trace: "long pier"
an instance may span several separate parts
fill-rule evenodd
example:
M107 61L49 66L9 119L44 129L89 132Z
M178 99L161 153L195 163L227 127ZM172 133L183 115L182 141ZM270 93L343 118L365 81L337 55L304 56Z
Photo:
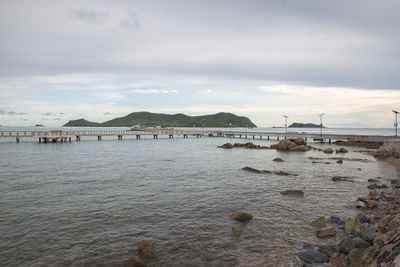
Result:
M16 142L20 142L21 138L38 138L39 143L59 142L70 142L73 140L80 141L82 137L96 137L100 142L104 136L114 136L118 138L118 140L123 140L123 136L135 136L137 140L144 136L152 136L155 140L160 136L168 136L171 140L175 136L183 136L183 138L187 138L190 136L194 136L198 138L204 136L222 136L222 132L214 130L191 130L169 129L153 129L147 130L92 130L88 131L84 130L62 130L40 131L0 131L0 138L15 138Z
M279 140L283 138L299 138L310 139L311 141L328 142L335 140L373 142L384 142L390 139L400 139L399 137L389 136L365 135L332 134L328 133L318 134L317 133L279 132L241 131L211 130L199 129L155 129L133 130L101 130L61 130L39 131L8 131L4 130L0 131L0 138L15 138L16 142L20 142L21 138L38 138L40 143L61 142L70 142L73 140L80 141L82 137L96 137L100 142L104 136L114 136L123 141L123 136L135 136L137 140L144 136L152 136L155 140L160 136L168 136L171 140L175 136L179 136L186 138L191 136L199 138L203 136L252 139L269 140Z

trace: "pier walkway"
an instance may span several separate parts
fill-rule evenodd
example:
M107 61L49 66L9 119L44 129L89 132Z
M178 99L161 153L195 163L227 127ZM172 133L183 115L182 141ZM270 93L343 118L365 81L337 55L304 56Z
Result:
M389 136L363 135L357 135L335 134L324 133L321 135L316 133L280 132L242 131L212 130L198 129L154 129L132 130L62 130L40 131L8 131L4 130L0 131L0 138L15 138L16 142L20 142L21 138L38 138L40 143L59 142L70 142L73 140L80 141L82 137L96 137L100 141L105 136L114 136L123 141L123 136L135 136L137 140L144 136L152 136L155 140L160 136L168 136L171 140L175 136L179 136L186 138L193 136L198 138L203 136L252 139L269 140L279 140L283 138L303 138L311 141L330 142L334 140L373 142L383 142L390 139L400 139L399 137Z

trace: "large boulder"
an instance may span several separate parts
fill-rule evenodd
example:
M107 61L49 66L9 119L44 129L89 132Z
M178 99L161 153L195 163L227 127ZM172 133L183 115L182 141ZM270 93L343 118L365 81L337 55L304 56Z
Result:
M143 240L139 243L138 248L138 252L141 257L147 259L152 259L157 257L157 255L155 250L151 241L147 240Z
M299 152L303 152L308 151L312 149L312 147L308 146L306 146L306 143L304 139L298 138L289 138L281 140L278 144L272 145L269 147L272 149L276 149L279 151L286 151Z
M317 231L317 237L322 238L327 238L336 236L336 232L337 233L335 228L331 227L324 227L326 228L321 228L321 229Z
M390 141L386 141L378 150L375 157L384 159L387 158L400 158L400 140L388 140Z

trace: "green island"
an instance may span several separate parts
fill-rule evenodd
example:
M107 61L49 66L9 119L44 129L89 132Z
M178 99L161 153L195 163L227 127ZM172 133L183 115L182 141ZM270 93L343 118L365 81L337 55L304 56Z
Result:
M136 125L152 127L156 126L167 127L193 127L194 125L197 127L247 127L252 128L257 127L249 118L242 116L238 116L234 114L221 112L213 115L194 116L190 116L180 113L171 115L169 114L163 114L147 112L134 112L122 117L117 118L101 123L88 121L84 119L71 120L63 126L66 127L129 127Z
M288 126L290 128L320 128L321 126L317 124L309 123L297 123L295 122ZM326 128L324 125L323 128Z

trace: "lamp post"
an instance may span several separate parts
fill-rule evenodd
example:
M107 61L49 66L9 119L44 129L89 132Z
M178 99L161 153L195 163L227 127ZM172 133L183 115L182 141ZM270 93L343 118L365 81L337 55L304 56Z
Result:
M394 110L392 110L395 114L395 125L394 123L395 130L395 134L396 138L398 136L397 132L398 124L398 118L397 120L399 112Z
M287 124L288 116L284 115L283 116L285 119L285 133L287 136Z
M322 121L322 117L326 114L322 113L320 115L319 113L320 119L320 135L321 141L323 141L322 138L322 130L323 126Z

